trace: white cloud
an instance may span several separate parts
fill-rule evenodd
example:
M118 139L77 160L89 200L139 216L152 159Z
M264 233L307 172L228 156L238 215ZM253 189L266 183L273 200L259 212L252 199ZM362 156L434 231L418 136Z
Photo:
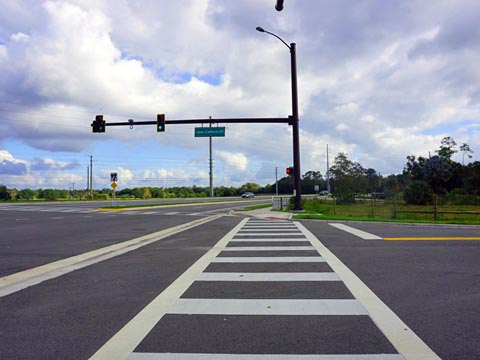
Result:
M41 150L83 152L96 150L97 141L112 141L127 147L153 137L150 128L108 128L106 134L92 136L89 124L96 113L104 113L107 121L152 120L157 112L165 112L168 119L183 118L288 116L291 112L289 51L276 38L254 31L258 24L297 44L297 51L302 159L302 170L315 170L316 158L324 158L325 144L332 144L332 156L342 149L358 160L363 159L383 173L401 171L406 155L435 151L442 136L453 134L457 142L478 143L478 131L474 127L480 108L480 33L474 30L480 13L480 3L468 0L431 4L423 1L395 2L372 1L367 3L347 2L350 11L345 11L345 3L327 2L294 2L282 13L274 11L270 0L234 2L208 0L127 2L72 0L68 2L45 1L42 6L25 2L8 3L0 16L3 25L0 31L0 88L2 115L0 141L14 139ZM250 179L237 176L249 167L256 167L256 174L268 173L268 167L291 163L291 131L284 125L244 125L228 126L226 140L215 140L215 153L225 167L218 177L227 184ZM171 127L156 140L163 150L196 152L195 157L205 148L205 143L191 137L192 127ZM197 169L189 168L178 172L170 165L159 174L156 168L131 169L125 175L130 183L143 179L168 178L170 184L205 179Z
M13 34L12 34L10 38L15 41L20 42L28 42L30 38L30 36L24 33L20 32L19 33Z
M245 171L248 165L248 160L246 156L244 154L240 153L235 153L227 151L225 151L219 150L221 151L216 151L216 154L227 167L231 167L239 171Z

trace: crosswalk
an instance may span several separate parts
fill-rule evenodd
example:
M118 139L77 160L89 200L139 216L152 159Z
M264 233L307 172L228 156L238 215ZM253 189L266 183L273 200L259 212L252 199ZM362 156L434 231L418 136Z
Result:
M373 321L368 306L358 300L347 287L344 278L335 272L331 252L323 254L302 225L287 221L249 219L228 235L161 294L95 354L94 359L103 359L113 356L126 357L131 360L182 359L268 359L285 360L289 359L356 360L374 359L379 360L397 360L406 359L393 344L402 343L412 347L423 359L437 359L419 339L419 345L409 338L408 328L402 323L400 342L387 337L379 321ZM381 308L386 317L391 310ZM125 353L116 353L120 345Z
M212 213L225 211L223 210L219 210L199 212L194 212L176 211L166 212L162 209L145 211L137 210L110 211L91 208L76 208L68 207L38 206L12 205L10 206L0 206L0 211L31 212L60 213L83 214L97 214L109 216L127 216L150 215L164 215L171 216L175 215L182 216L204 216Z

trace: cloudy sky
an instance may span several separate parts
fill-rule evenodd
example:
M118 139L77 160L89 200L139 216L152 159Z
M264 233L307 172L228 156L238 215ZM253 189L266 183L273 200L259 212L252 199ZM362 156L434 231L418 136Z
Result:
M326 144L332 159L339 151L384 175L401 172L408 154L427 156L437 150L443 136L452 136L459 145L467 142L474 152L472 162L480 155L480 2L476 0L391 0L311 0L285 0L285 9L278 13L274 8L275 0L73 0L66 1L0 0L0 184L20 188L85 188L90 154L93 158L95 188L108 187L110 172L118 172L120 188L138 186L208 185L208 138L194 138L194 125L168 126L166 133L156 133L154 126L108 127L105 134L92 134L90 125L96 114L104 114L106 122L156 120L156 113L165 113L168 119L244 117L285 117L291 114L290 57L288 49L274 37L255 31L257 25L279 35L288 43L296 42L297 48L302 173L311 170L326 171ZM255 182L263 185L274 182L276 166L282 178L286 167L292 165L292 135L288 125L236 125L227 125L225 138L213 138L215 186ZM457 153L454 160L462 162L462 153Z

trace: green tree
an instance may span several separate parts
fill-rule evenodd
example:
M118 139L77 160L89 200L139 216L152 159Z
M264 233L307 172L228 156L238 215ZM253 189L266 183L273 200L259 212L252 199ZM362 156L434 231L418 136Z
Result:
M10 188L12 189L8 189L9 197L10 200L16 200L18 195L18 190L15 188Z
M148 199L152 197L152 195L149 188L145 187L143 188L142 189L142 199Z
M444 137L441 141L441 145L439 150L436 150L437 154L441 157L451 160L452 155L457 152L456 147L456 142L450 137Z
M17 198L23 200L31 200L35 198L35 191L34 191L30 189L23 189L19 191L18 194Z
M344 194L346 199L353 198L353 193L364 193L367 191L368 183L365 174L365 169L357 162L352 161L348 159L347 155L343 153L339 153L335 159L334 165L330 168L331 182L333 186L333 192L337 194Z
M0 200L8 200L9 198L9 193L7 187L3 185L0 185Z
M424 180L424 175L423 170L422 170L426 160L423 156L419 156L417 160L414 155L409 155L411 156L407 156L407 163L405 167L404 168L403 173L410 181L415 180Z
M431 158L427 159L423 168L425 180L428 182L436 194L439 194L445 190L447 182L449 181L452 176L452 167L451 163L448 158L441 156L432 156Z
M246 183L240 187L240 191L243 193L244 192L251 192L256 193L258 190L260 186L258 184L254 183Z
M473 151L468 144L464 143L460 146L460 151L463 153L462 158L462 165L465 165L465 156L466 154L469 159L473 158L472 157Z
M426 181L420 180L415 180L405 188L404 195L404 199L407 204L416 205L424 205L428 204L432 202L433 196L432 189Z

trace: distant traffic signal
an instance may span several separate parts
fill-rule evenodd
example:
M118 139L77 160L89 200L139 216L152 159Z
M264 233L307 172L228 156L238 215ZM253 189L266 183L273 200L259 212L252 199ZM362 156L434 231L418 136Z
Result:
M290 167L286 168L286 174L289 175L293 175L293 171L294 169L293 167Z
M93 133L104 133L105 131L106 123L103 119L103 115L96 115L95 121L91 123Z
M165 114L157 114L157 132L165 132L166 130L165 126L166 122L165 118Z

